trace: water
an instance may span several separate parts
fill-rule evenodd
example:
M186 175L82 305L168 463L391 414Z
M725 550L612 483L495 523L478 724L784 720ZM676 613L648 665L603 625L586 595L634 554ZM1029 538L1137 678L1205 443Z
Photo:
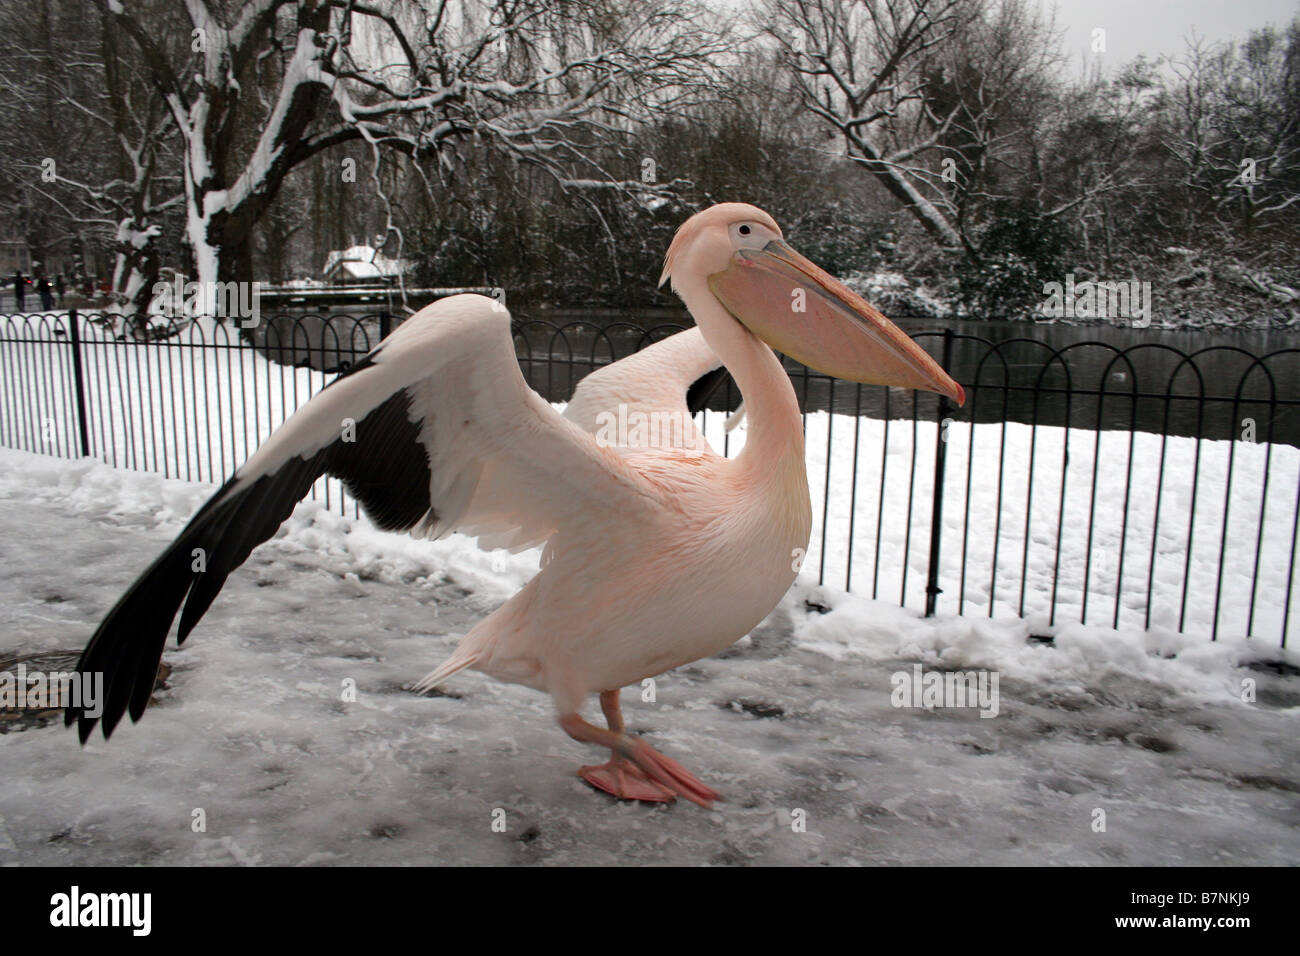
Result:
M1300 446L1300 336L1276 331L1179 331L999 321L980 322L934 319L900 319L897 323L937 358L942 358L944 331L954 332L948 371L967 387L967 406L945 411L955 419L985 422L1004 420L1091 429L1127 429L1215 439L1251 438ZM633 313L540 313L521 322L522 356L531 384L553 401L566 399L583 375L612 356L625 355L647 338L661 338L689 320L683 312L664 311ZM833 381L790 362L790 368L804 408L881 418L918 417L928 421L936 415L937 396ZM710 400L710 408L734 407L740 399L730 383ZM549 322L562 327L563 335L554 334ZM1254 358L1278 352L1262 364Z
M1090 429L1128 429L1212 439L1251 438L1300 446L1300 336L1277 331L1180 331L999 321L975 322L935 319L898 319L898 324L941 360L946 330L954 332L948 371L967 388L967 406L944 411L954 419L987 422L1003 420ZM594 369L691 323L684 310L542 311L516 314L518 351L529 383L551 401L567 401L579 380ZM270 317L258 337L268 355L287 364L305 364L332 369L344 367L379 340L379 323L372 313L324 325L320 316ZM790 362L790 366L803 408L875 417L934 419L937 413L937 396L831 380ZM734 408L740 397L730 381L709 402L710 409ZM1254 358L1278 352L1262 364Z

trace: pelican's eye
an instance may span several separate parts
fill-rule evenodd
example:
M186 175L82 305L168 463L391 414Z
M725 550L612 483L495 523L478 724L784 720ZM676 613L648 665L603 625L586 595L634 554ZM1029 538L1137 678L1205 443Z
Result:
M738 230L740 235L747 236L751 233L751 229L749 225L745 224L740 225Z

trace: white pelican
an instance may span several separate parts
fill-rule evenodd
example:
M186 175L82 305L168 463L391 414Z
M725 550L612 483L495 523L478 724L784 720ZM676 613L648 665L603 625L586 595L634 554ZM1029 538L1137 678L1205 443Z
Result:
M490 298L464 294L437 301L406 321L361 361L293 414L234 474L110 611L91 639L78 667L105 675L104 737L127 711L137 721L146 709L170 627L183 602L177 641L184 642L236 566L275 531L322 473L340 477L379 527L437 539L454 530L477 537L484 548L544 545L540 572L512 598L469 630L450 657L414 686L426 692L466 667L550 693L560 725L572 738L610 749L610 762L578 771L587 782L620 798L665 801L680 795L707 807L720 795L681 766L624 731L619 689L720 651L761 623L793 582L812 527L800 411L789 377L773 348L839 379L936 391L962 404L964 392L926 352L859 296L789 247L772 217L752 205L727 203L699 212L679 227L662 270L698 325L587 376L563 415L528 387L516 360L509 314ZM732 460L709 451L691 425L687 390L721 363L735 376L749 420L746 444ZM601 411L614 413L620 405L687 423L667 444L613 447L595 436ZM580 712L590 694L598 693L607 728L589 723ZM84 743L97 719L70 708ZM196 547L206 553L206 570L193 571ZM354 441L343 435L346 422L355 421Z

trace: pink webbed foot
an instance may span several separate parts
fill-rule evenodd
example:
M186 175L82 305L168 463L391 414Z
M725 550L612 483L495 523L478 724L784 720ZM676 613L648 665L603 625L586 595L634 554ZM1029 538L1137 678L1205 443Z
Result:
M676 761L656 751L641 739L629 738L632 742L627 756L651 778L677 794L705 808L711 808L713 802L722 798L719 793L706 785Z
M657 752L643 740L626 734L619 704L618 690L600 692L601 703L609 728L601 729L586 721L575 710L561 715L560 726L575 740L598 744L611 750L614 759L604 765L583 767L578 774L591 785L622 799L670 802L677 794L707 809L722 797L674 760Z
M585 766L578 771L578 775L593 787L620 799L653 802L674 802L675 792L650 779L643 771L630 761L619 757L615 757L605 764Z

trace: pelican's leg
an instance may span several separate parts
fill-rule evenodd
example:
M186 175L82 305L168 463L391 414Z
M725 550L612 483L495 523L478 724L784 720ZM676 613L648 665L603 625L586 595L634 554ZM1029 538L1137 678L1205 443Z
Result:
M660 754L642 740L626 735L619 702L619 690L601 692L600 700L609 729L598 728L574 712L560 718L561 727L574 739L608 747L612 753L611 760L603 765L584 766L578 773L589 784L622 799L632 799L656 802L669 802L678 794L707 808L719 798L718 794L675 761Z
M672 802L675 798L674 791L655 782L633 762L619 754L618 749L613 749L610 760L607 764L583 766L577 774L594 787L622 799L656 802ZM600 697L601 706L609 731L618 735L624 735L625 727L621 712L619 690L601 692Z

